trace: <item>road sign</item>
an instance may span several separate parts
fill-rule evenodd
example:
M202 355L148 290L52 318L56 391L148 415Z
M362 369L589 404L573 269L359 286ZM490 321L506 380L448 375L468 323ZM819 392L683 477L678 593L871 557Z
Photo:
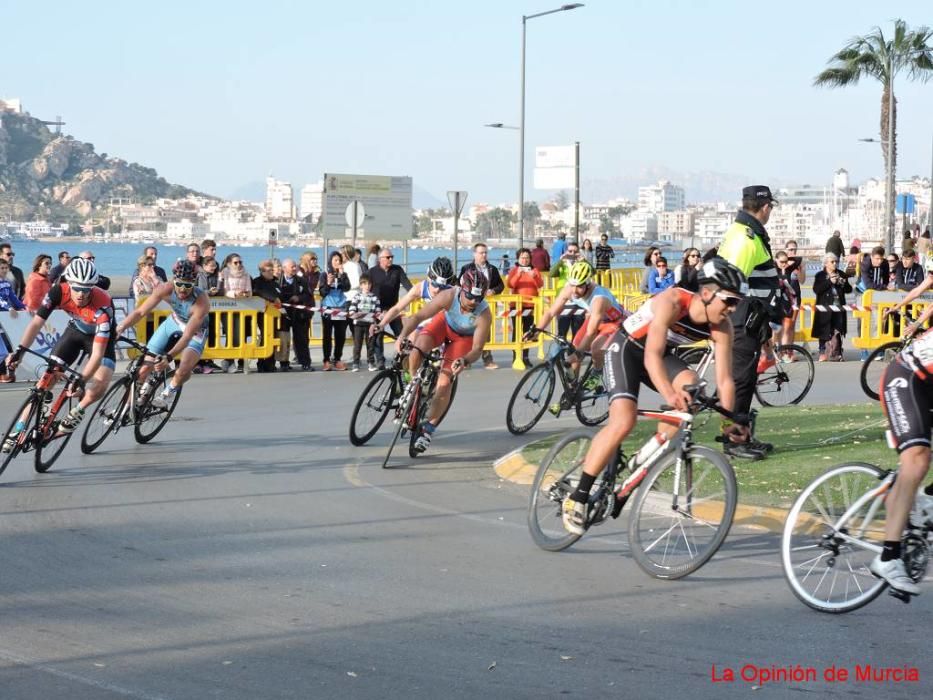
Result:
M347 209L356 200L359 204L357 220L361 235L367 239L408 240L412 235L412 177L402 177L325 173L323 197L323 236L330 238L348 238ZM365 208L365 221L359 210Z
M469 192L463 191L448 191L447 194L449 204L453 213L457 216L461 215Z
M898 194L896 201L896 214L914 214L916 203L916 197L911 194Z
M567 189L574 188L576 176L576 150L574 145L568 146L538 146L535 151L534 187L541 190L552 189Z

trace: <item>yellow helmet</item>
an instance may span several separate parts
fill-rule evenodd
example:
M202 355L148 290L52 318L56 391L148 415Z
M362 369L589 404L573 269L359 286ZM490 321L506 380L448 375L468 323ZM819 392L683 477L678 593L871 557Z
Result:
M578 286L588 283L593 278L594 272L593 266L587 260L579 260L573 264L570 268L567 281L569 285Z

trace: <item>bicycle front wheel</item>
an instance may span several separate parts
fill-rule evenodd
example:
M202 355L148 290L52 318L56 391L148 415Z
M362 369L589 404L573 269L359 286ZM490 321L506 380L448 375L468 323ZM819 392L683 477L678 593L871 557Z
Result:
M127 376L112 385L104 396L98 403L93 413L88 421L81 440L81 449L84 454L92 454L116 428L118 421L122 419L125 404L129 400L132 378Z
M4 472L10 461L22 451L29 437L30 426L37 411L37 404L34 392L30 393L15 413L3 437L4 450L0 462L0 476ZM26 427L21 431L11 438L15 427L21 416L24 416L23 422ZM5 450L8 445L9 451Z
M735 474L731 465L721 453L704 446L693 445L686 453L672 453L651 468L637 490L629 520L628 532L633 555L637 564L648 574L658 579L677 579L696 571L716 553L727 535L733 520L737 499L737 488Z
M519 435L528 431L535 426L547 409L554 391L556 380L553 368L550 363L543 363L526 372L522 377L512 394L507 409L507 428L513 435Z
M162 429L171 417L182 393L183 387L179 387L174 393L164 408L153 405L153 400L163 386L167 386L174 372L166 374L160 384L152 388L137 411L137 422L134 427L134 435L137 442L141 444L145 444L152 440Z
M875 349L862 364L860 375L860 381L863 392L873 400L878 401L880 397L880 383L884 370L894 359L903 346L901 342L897 341L885 344Z
M850 463L834 467L811 483L797 498L786 519L781 540L781 552L784 574L793 592L803 603L820 612L843 613L862 607L877 597L886 588L886 583L870 574L869 563L882 550L886 512L884 505L885 493L862 499L864 495L878 489L887 472L874 465L862 463Z
M532 539L540 547L548 551L562 551L580 539L580 535L568 533L563 526L561 510L563 501L575 490L582 474L584 460L593 438L589 431L578 430L567 434L552 447L538 468L532 484L527 520ZM594 485L592 491L598 490L602 484L602 474Z
M58 413L54 416L42 417L40 413L36 418L35 445L34 467L36 472L41 473L47 472L58 458L72 437L73 432L60 433L58 427L63 417L67 415L78 402L69 396L59 408Z
M765 406L785 406L799 403L808 393L812 385L815 372L812 356L804 347L792 345L778 345L774 349L777 359L776 365L758 375L755 392L760 403Z
M578 391L578 399L575 405L576 414L579 421L584 425L592 427L598 425L607 419L609 414L609 395L604 386L602 372L591 363L583 376L582 382Z
M398 388L394 370L386 369L379 372L367 385L361 394L357 402L352 415L349 431L350 442L356 446L362 446L372 438L382 425L391 408L393 400L397 400Z
M418 401L421 395L420 379L413 379L412 382L418 382L417 386L409 385L398 406L395 412L395 432L387 450L386 455L382 464L382 468L388 468L388 463L394 448L399 439L409 427L412 419L411 412L418 410Z

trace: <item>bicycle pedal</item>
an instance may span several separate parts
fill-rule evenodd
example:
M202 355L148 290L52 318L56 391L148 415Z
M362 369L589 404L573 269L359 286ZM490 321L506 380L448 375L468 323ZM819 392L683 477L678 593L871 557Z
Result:
M889 586L889 595L899 600L905 604L909 604L911 601L912 595L908 593L901 591Z
M630 496L630 494L620 498L616 497L611 514L613 519L617 519L622 512L623 508Z

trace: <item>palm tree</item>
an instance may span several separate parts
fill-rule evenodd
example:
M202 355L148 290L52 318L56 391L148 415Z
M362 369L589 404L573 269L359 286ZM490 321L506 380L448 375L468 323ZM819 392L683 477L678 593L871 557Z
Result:
M880 128L883 156L886 172L891 173L888 196L888 219L886 227L886 240L888 251L893 249L895 223L893 201L893 175L896 171L896 109L889 110L889 100L894 99L892 94L894 78L901 70L906 71L909 79L927 82L933 75L933 30L924 25L912 31L901 19L895 21L893 38L887 39L879 26L869 35L852 38L847 45L830 59L829 66L814 79L814 85L822 87L844 87L857 84L860 79L867 76L878 80L883 86L881 105ZM888 139L891 139L892 163L888 163Z

